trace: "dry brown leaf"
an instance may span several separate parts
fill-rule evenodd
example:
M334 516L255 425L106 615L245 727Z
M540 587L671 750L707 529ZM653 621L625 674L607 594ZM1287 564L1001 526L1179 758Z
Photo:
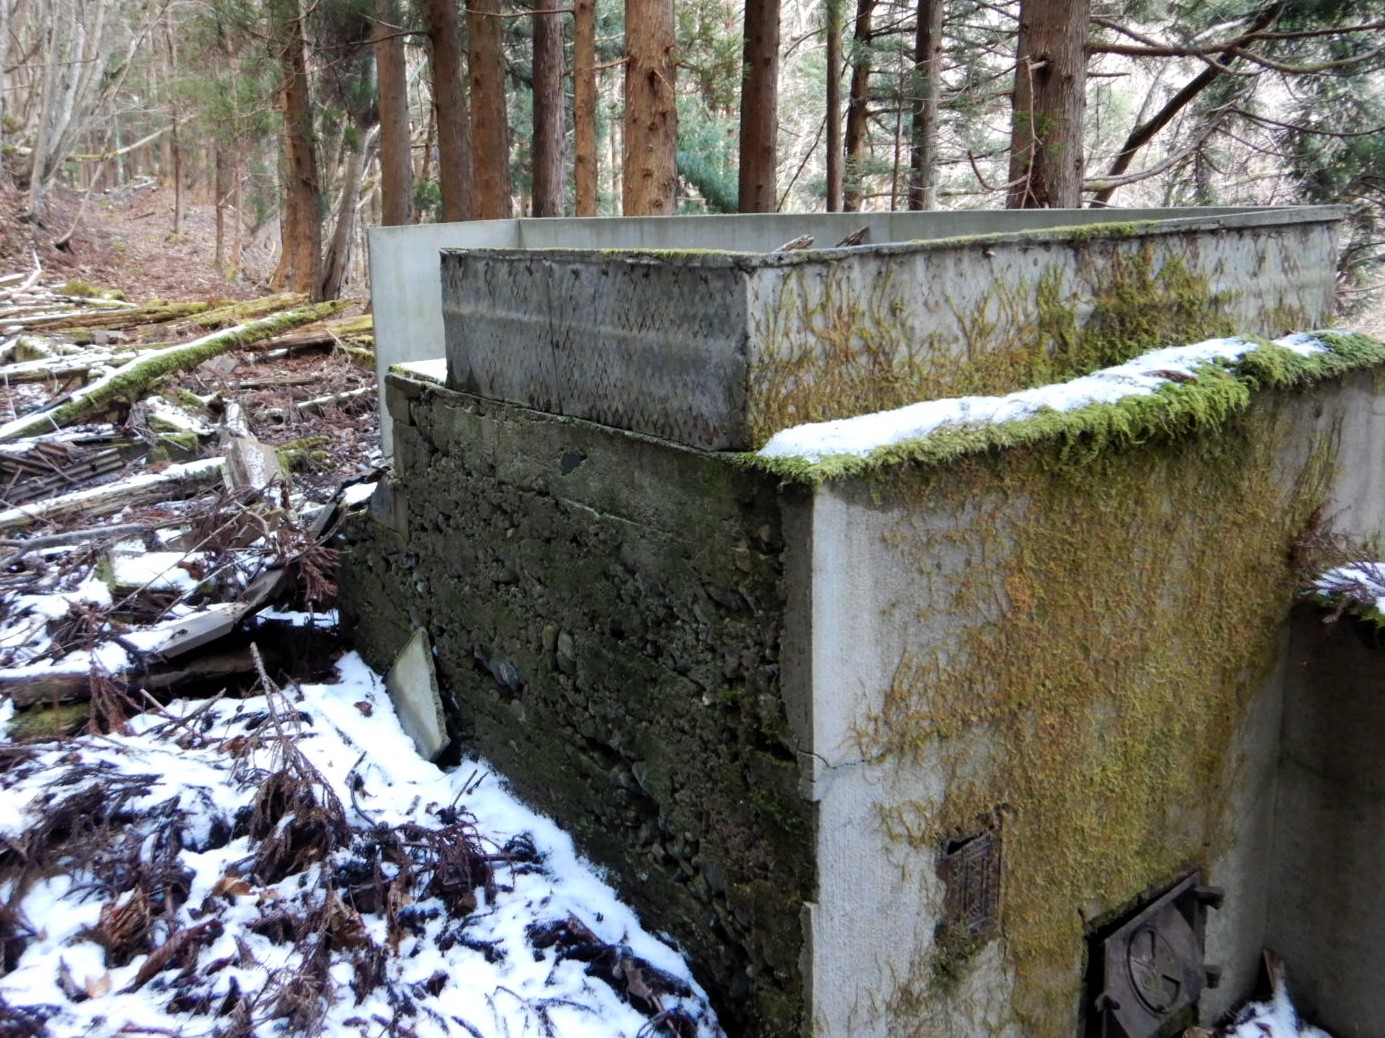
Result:
M222 896L230 898L250 894L253 889L252 885L245 879L233 873L229 873L220 878L213 887L212 892L213 896Z

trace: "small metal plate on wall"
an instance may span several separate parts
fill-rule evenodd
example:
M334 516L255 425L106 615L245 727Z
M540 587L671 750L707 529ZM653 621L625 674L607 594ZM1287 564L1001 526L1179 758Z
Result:
M985 937L996 929L999 919L1001 868L1001 840L999 829L987 829L963 839L949 841L939 861L939 873L945 884L943 924L952 934Z
M1198 873L1188 875L1136 911L1099 943L1100 991L1093 1003L1096 1025L1091 1032L1104 1038L1163 1038L1194 1022L1197 1003L1205 987L1214 985L1220 971L1203 965L1206 909L1221 906L1221 890L1201 885Z

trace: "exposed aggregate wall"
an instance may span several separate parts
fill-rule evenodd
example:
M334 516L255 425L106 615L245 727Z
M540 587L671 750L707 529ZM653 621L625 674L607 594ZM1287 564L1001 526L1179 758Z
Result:
M384 667L416 626L429 629L447 704L467 748L483 755L533 803L558 816L652 926L674 933L684 943L732 1034L798 1035L802 1009L800 916L812 877L810 806L798 796L799 753L779 677L779 647L786 595L777 481L715 456L394 378L386 392L395 428L396 482L387 523L359 519L348 532L356 547L344 557L343 611L367 660Z

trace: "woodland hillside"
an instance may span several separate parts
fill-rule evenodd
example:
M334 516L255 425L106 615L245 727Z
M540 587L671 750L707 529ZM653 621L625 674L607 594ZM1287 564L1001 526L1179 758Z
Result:
M47 255L54 266L105 264L100 229L113 200L157 181L168 201L150 220L171 253L192 237L207 240L209 255L179 266L222 294L285 289L333 298L363 279L363 231L369 224L532 215L1028 206L1343 203L1353 208L1342 246L1346 301L1366 298L1381 251L1385 156L1385 2L1358 0L850 0L579 0L547 7L500 0L200 0L0 0L0 177L10 185L0 263L16 271Z

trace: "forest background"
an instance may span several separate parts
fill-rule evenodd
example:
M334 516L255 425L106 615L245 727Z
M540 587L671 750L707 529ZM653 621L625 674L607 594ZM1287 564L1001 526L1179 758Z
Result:
M331 299L365 278L363 232L369 225L525 216L1117 205L1140 206L1341 203L1351 207L1343 234L1340 290L1348 308L1373 299L1385 245L1385 4L1376 0L678 0L425 0L0 0L0 181L23 201L14 208L36 244L63 249L109 194L153 178L172 188L170 240L181 234L189 205L213 210L217 274ZM76 204L53 205L59 191Z

